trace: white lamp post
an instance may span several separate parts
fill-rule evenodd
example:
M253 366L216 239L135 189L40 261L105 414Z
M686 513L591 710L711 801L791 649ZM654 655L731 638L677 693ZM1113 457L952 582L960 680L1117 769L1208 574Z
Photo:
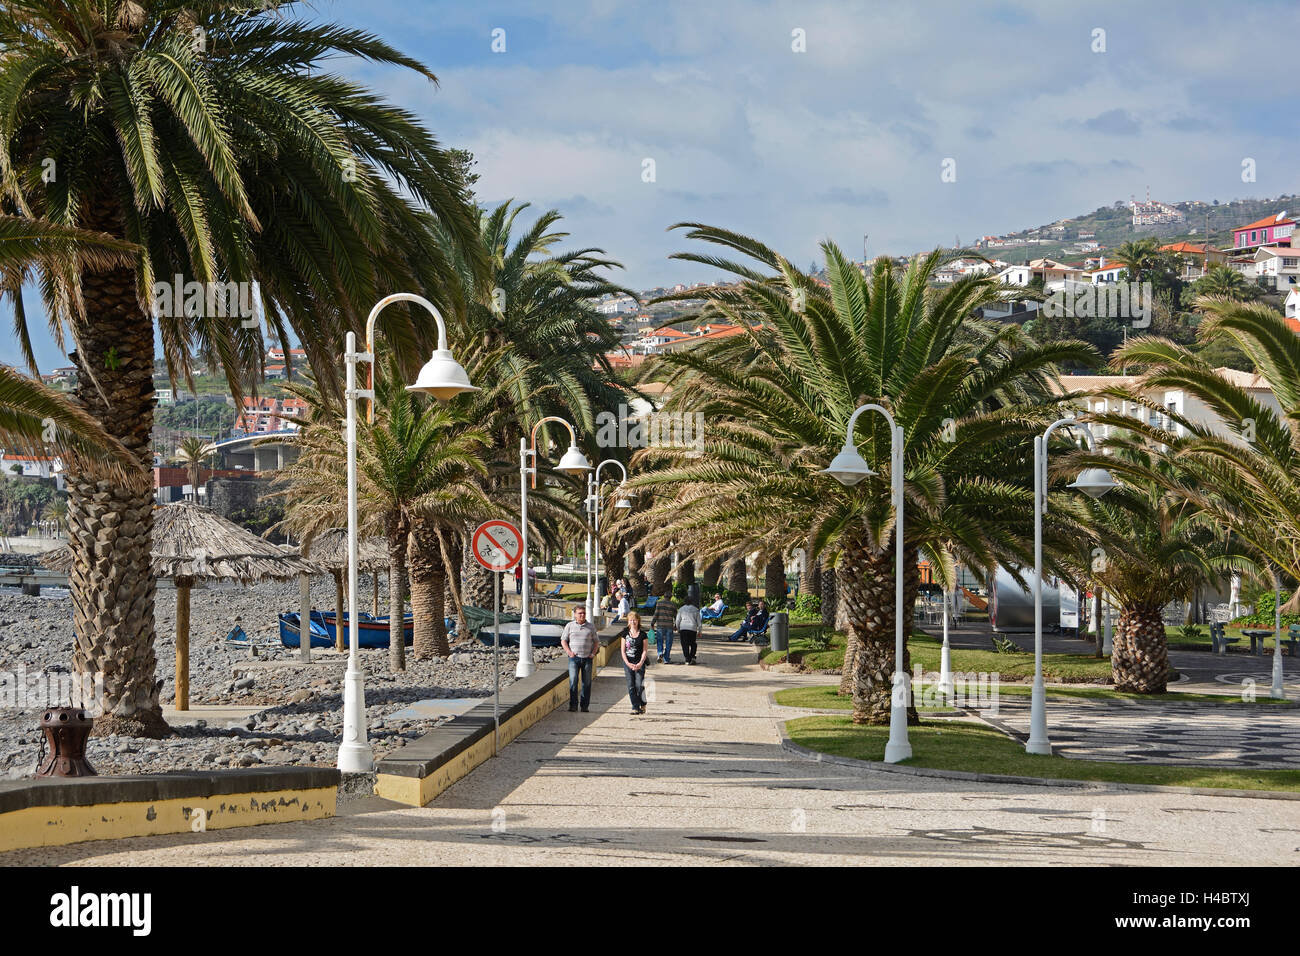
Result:
M438 310L426 298L410 293L397 293L380 300L370 312L366 326L366 353L356 353L354 332L347 332L345 349L348 540L348 619L349 656L344 685L344 730L338 756L338 769L344 772L369 772L373 766L373 753L367 738L363 678L358 655L358 536L356 404L358 398L370 398L369 417L373 421L373 380L375 323L380 312L394 302L413 302L430 311L438 327L438 347L409 390L427 392L442 400L463 392L477 390L470 384L464 369L455 361L447 347L445 324ZM356 366L359 361L370 364L371 388L356 389ZM390 623L390 639L404 640L401 620ZM300 640L307 642L310 637L310 621L303 621L300 630Z
M903 667L904 643L903 570L903 431L888 410L877 404L866 404L857 408L849 419L844 447L822 474L828 474L850 487L875 474L858 452L853 436L857 419L866 411L877 411L888 421L891 439L891 476L892 504L895 513L896 569L895 607L896 623L895 671L893 679L890 721L890 735L885 752L885 762L894 763L910 758L912 753L907 733L907 707L910 697L910 680Z
M1086 424L1067 418L1052 423L1041 436L1035 436L1034 455L1034 532L1035 566L1034 596L1035 602L1035 674L1032 688L1030 737L1026 744L1026 753L1051 755L1051 745L1048 739L1045 715L1045 693L1042 669L1042 518L1047 506L1047 472L1048 441L1052 432L1060 426L1078 427L1085 435L1089 450L1094 450L1093 434ZM1093 498L1099 498L1118 484L1106 469L1087 467L1070 487L1081 491Z
M941 663L939 683L939 692L947 703L952 704L955 692L951 669L951 660L949 634L949 621L951 605L949 590L945 587L943 591L943 604L942 608L943 622L943 640L941 652Z
M548 416L541 419L533 426L529 438L520 438L521 502L521 523L520 527L522 538L521 613L519 643L519 658L515 676L520 678L530 676L534 670L531 639L530 600L530 571L528 545L527 493L530 480L535 488L537 472L536 464L530 466L529 457L536 457L535 443L538 428L548 422L556 422L564 425L570 434L571 444L557 465L558 470L576 476L591 470L591 465L576 444L576 433L572 425L565 419L555 416Z
M628 475L622 463L614 459L607 459L599 462L592 475L588 476L587 510L590 517L587 541L588 552L591 565L590 582L587 595L587 614L588 620L599 626L597 618L600 609L601 591L599 579L599 560L600 544L599 539L600 497L599 490L601 469L611 464L617 467L622 474L623 482L627 481ZM622 495L614 506L616 510L629 510L632 504Z
M1275 631L1274 652L1272 664L1270 697L1274 699L1285 699L1283 665L1281 656L1282 638L1281 634L1280 613L1282 603L1282 594L1278 577L1274 571L1275 599Z

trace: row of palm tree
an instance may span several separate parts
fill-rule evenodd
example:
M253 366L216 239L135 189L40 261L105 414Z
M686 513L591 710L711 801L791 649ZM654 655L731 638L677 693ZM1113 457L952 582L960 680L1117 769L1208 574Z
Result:
M904 430L904 607L910 607L920 587L917 557L928 555L938 583L950 588L956 562L986 577L997 567L1032 567L1032 439L1079 398L1059 386L1057 364L1096 364L1098 355L1081 342L1034 344L1014 328L972 319L973 310L1006 294L990 279L975 277L937 288L930 282L941 255L920 256L902 273L882 259L869 276L827 242L825 284L754 239L713 227L685 223L690 235L744 258L685 252L677 258L719 266L739 281L704 291L703 316L739 323L747 332L711 347L662 356L674 388L669 409L704 412L709 428L702 456L662 448L639 453L634 485L654 497L638 518L644 541L658 548L689 539L701 560L754 551L771 556L801 549L832 566L848 641L840 691L853 696L855 722L887 721L894 660L894 517L890 503L889 434L882 417L862 417L854 438L879 474L847 489L821 473L839 449L850 414L866 401L887 406ZM1233 429L1254 421L1259 441L1246 447L1174 414L1185 435L1117 413L1089 416L1111 427L1113 437L1095 455L1080 454L1067 436L1058 436L1053 455L1053 486L1083 465L1105 463L1126 480L1122 489L1099 501L1054 490L1044 531L1048 571L1112 594L1122 610L1111 668L1116 686L1141 692L1163 692L1168 670L1162 607L1232 573L1271 565L1300 578L1293 529L1300 531L1300 484L1292 484L1299 441L1289 425L1300 408L1300 343L1275 311L1222 299L1204 299L1203 339L1231 338L1275 388L1282 412L1263 407L1185 348L1154 337L1135 339L1114 358L1114 368L1145 371L1134 386L1110 393L1153 410L1144 388L1181 388L1209 405Z

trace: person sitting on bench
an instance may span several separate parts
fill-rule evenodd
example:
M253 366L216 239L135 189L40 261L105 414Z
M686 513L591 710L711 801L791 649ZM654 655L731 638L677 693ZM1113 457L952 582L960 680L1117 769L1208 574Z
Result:
M746 604L746 615L738 630L728 637L727 641L750 640L752 635L761 633L766 626L768 617L765 607L761 608L752 601Z
M720 593L715 593L714 602L700 612L702 620L714 620L718 619L726 608L726 606Z

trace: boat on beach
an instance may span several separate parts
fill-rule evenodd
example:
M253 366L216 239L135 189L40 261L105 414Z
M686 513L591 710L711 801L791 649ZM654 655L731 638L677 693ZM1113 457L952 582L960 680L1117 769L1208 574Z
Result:
M389 617L376 617L362 613L359 623L360 637L358 647L363 648L388 648L390 639ZM335 613L312 610L310 623L311 647L327 648L335 646L337 641L337 623ZM287 647L296 648L300 647L300 614L296 612L279 614L279 627L281 644ZM404 621L404 642L408 645L413 644L413 615L407 615ZM349 616L344 614L345 636L348 631Z

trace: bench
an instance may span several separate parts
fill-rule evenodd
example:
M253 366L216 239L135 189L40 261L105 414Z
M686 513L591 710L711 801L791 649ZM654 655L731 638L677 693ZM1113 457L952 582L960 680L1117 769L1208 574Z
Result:
M714 613L708 607L701 611L701 621L717 621L729 611L729 606L724 604L720 612Z
M1232 644L1239 643L1241 639L1236 637L1226 637L1225 624L1217 622L1210 625L1210 632L1212 648L1212 653L1226 654L1228 646Z
M1288 627L1288 637L1282 640L1287 647L1289 656L1293 657L1297 656L1297 651L1300 650L1300 625L1293 624Z

